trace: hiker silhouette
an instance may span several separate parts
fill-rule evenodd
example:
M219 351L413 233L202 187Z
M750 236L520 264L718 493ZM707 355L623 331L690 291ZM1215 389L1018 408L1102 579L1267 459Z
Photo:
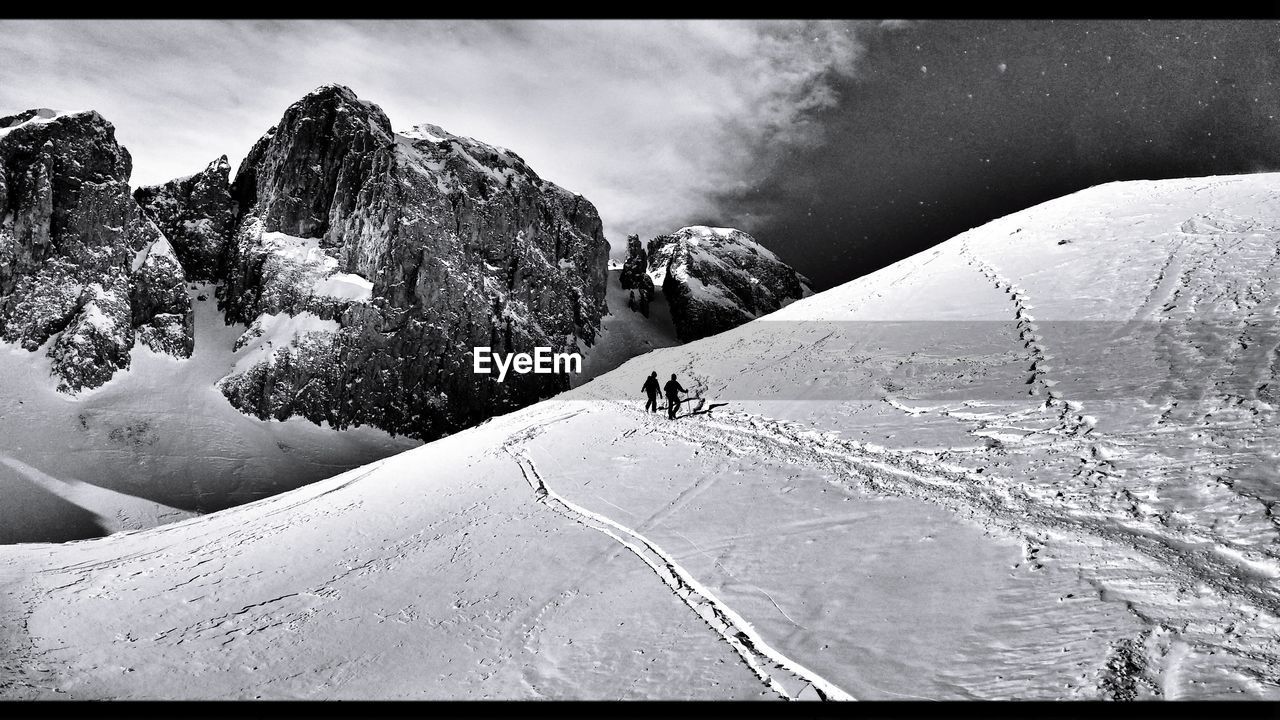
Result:
M668 415L670 419L674 419L681 401L678 395L681 392L688 392L680 384L677 379L675 374L672 374L670 380L664 385L664 389L668 403Z
M642 389L647 395L648 399L645 409L650 412L657 412L657 398L659 391L659 384L656 371L653 371L643 384Z

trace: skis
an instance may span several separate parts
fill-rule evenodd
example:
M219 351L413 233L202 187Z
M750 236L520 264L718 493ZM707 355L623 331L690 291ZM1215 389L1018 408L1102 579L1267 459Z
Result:
M706 403L706 399L700 396L694 396L677 400L677 407L683 406L689 403L696 401L697 405L687 412L681 414L677 408L677 414L672 419L679 417L695 414L701 412ZM658 408L664 411L669 408L669 402L668 405Z

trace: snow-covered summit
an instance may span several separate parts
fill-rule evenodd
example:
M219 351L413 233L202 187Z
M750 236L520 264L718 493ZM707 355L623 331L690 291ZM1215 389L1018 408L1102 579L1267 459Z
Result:
M0 117L0 134L17 127L29 123L36 123L47 122L63 114L55 110L47 108L36 108L12 115Z
M680 337L685 340L696 339L721 332L773 311L810 292L802 277L747 233L736 229L701 226L688 226L649 241L647 251L648 273L655 286L661 287L671 305L672 316Z
M35 108L11 115L0 117L0 138L22 131L34 129L39 126L57 122L65 122L80 123L107 128L113 133L114 129L110 122L95 110L88 110L73 112L67 112L44 108Z
M422 169L424 173L435 173L443 175L442 179L448 187L469 186L479 182L491 188L483 192L492 192L509 187L516 181L531 183L540 187L545 183L518 155L506 149L463 136L453 134L436 125L424 123L397 134L410 143L411 149L406 153L408 162ZM557 186L545 182L547 190L569 194Z
M753 238L742 231L732 228L715 227L695 225L683 227L671 234L683 238L696 245L699 239L715 239L723 241L731 241L736 244L753 247L772 256L773 254L762 246L755 242Z
M421 123L397 134L413 140L425 140L435 143L446 143L453 142L477 156L490 156L496 158L502 158L509 165L512 160L523 164L523 160L513 152L505 148L480 141L476 139L454 134L435 124L427 123Z

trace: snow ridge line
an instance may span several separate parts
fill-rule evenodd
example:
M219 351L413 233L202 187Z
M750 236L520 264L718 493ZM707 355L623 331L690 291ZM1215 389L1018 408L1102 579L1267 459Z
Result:
M532 461L524 451L514 451L508 446L505 450L513 457L536 496L537 501L547 505L561 514L613 538L646 563L677 596L734 648L751 670L775 693L785 700L800 699L805 689L812 688L820 700L856 700L839 687L769 646L755 631L751 625L695 579L668 554L639 533L608 518L579 506L556 493L547 486ZM790 676L791 684L800 688L793 697L778 675Z

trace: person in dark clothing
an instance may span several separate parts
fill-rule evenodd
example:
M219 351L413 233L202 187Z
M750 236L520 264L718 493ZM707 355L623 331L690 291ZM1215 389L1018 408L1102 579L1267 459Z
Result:
M671 379L665 384L664 389L668 403L668 414L670 419L674 419L681 401L677 394L681 392L687 392L678 382L675 374L672 374Z
M646 393L648 397L648 401L645 407L646 411L657 412L657 399L659 391L659 384L656 371L653 371L643 384L642 391Z

